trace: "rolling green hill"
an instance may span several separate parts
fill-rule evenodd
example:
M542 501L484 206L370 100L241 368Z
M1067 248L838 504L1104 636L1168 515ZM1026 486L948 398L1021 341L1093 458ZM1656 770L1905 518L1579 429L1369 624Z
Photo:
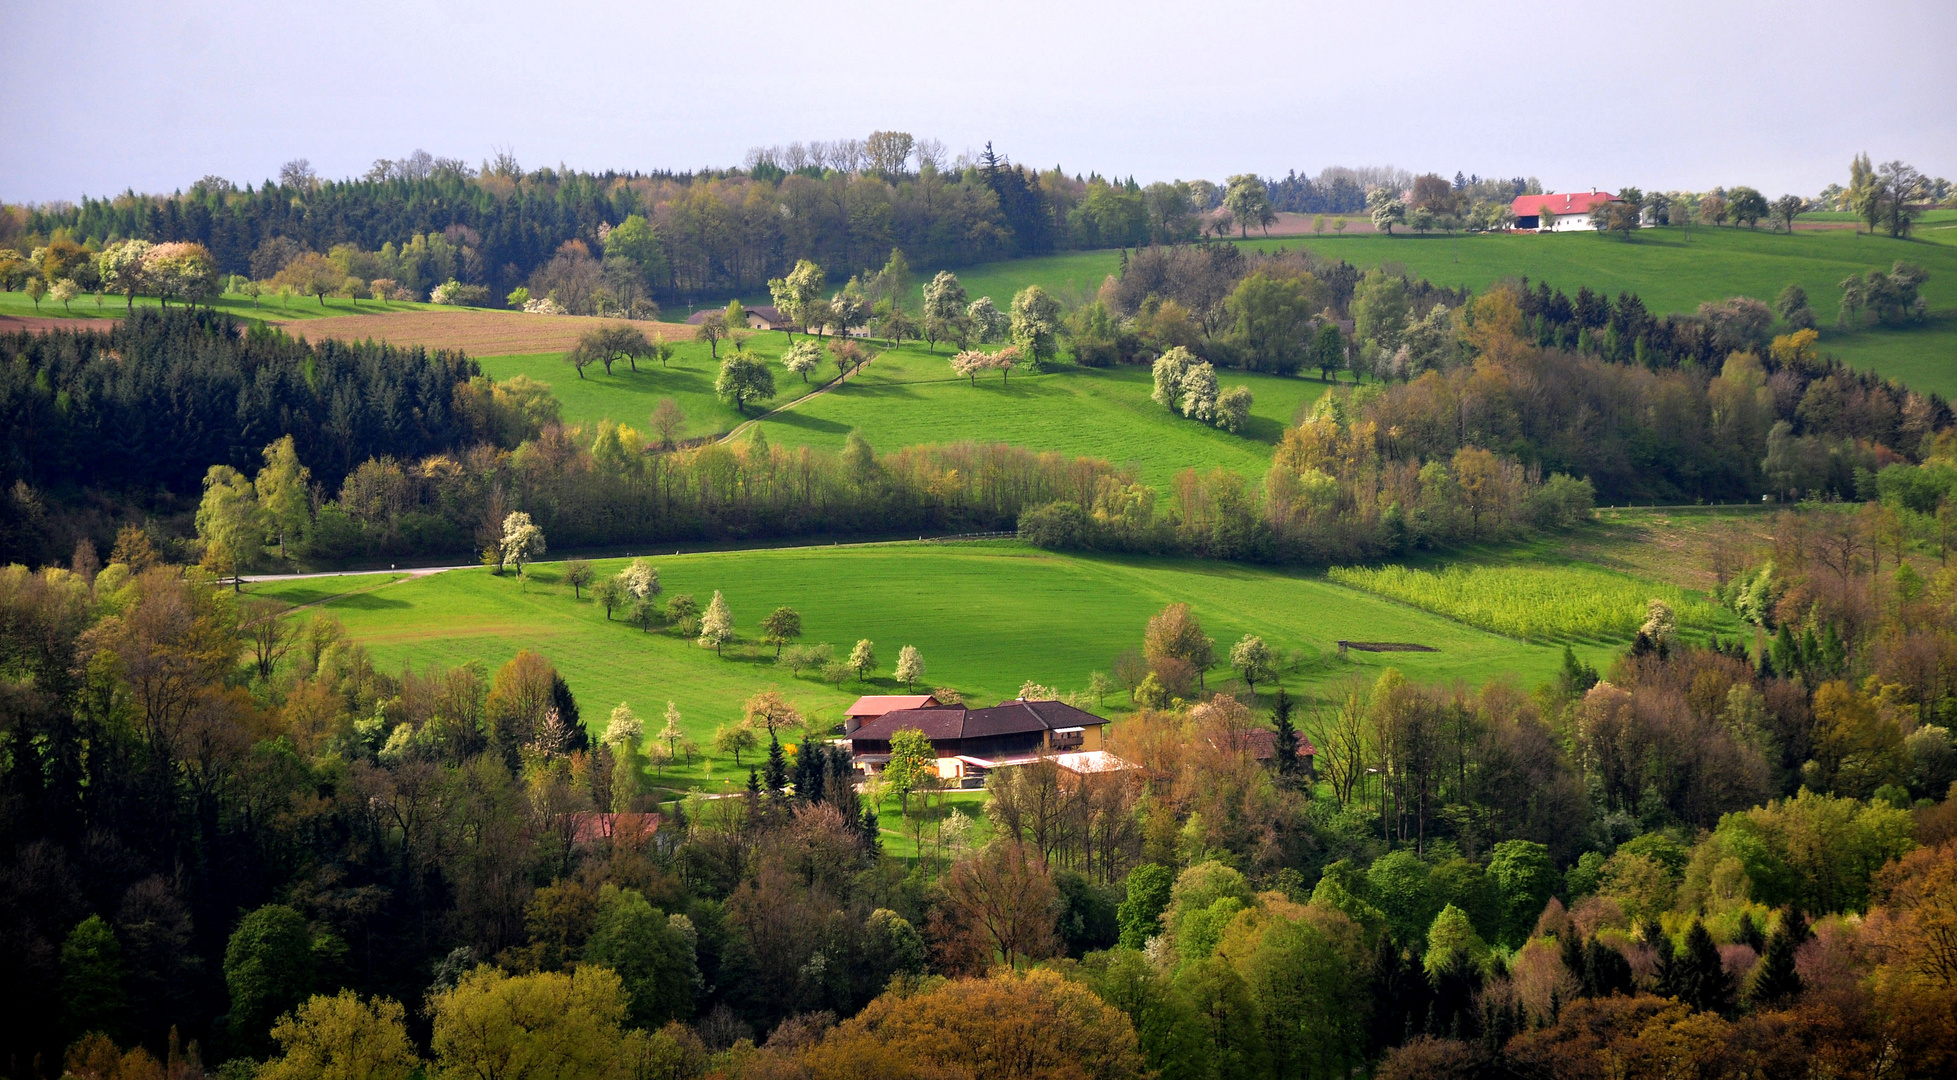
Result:
M1316 399L1326 385L1315 380L1225 371L1222 386L1248 385L1255 396L1252 422L1243 434L1232 434L1174 415L1151 400L1152 376L1146 368L1084 369L1067 366L1047 376L988 374L975 386L950 372L948 344L934 351L915 343L885 352L839 387L761 421L769 440L778 444L840 448L850 430L859 428L879 451L925 442L1000 441L1034 449L1105 458L1117 465L1136 464L1145 482L1162 486L1182 467L1225 467L1259 478L1268 467L1273 446L1302 404ZM500 379L522 373L549 383L562 404L565 420L589 423L605 417L645 428L648 416L661 397L672 397L688 416L687 436L727 433L746 419L712 394L716 367L705 345L687 342L667 368L642 363L637 373L620 363L609 376L600 367L587 368L583 380L555 354L483 359L484 371ZM778 406L813 388L777 366ZM787 344L782 334L768 333L751 338L750 349L772 362ZM816 383L835 377L836 367L826 362Z
M1354 676L1371 681L1388 665L1429 683L1510 675L1526 688L1552 675L1560 660L1559 648L1516 641L1307 574L1196 561L1062 556L990 541L971 544L891 544L665 556L655 559L667 599L688 592L704 603L716 588L725 593L743 639L722 657L664 632L645 633L620 621L608 622L597 604L573 599L559 563L535 566L527 582L468 569L387 584L380 575L261 583L252 592L316 606L338 618L383 668L481 660L494 668L525 647L541 651L557 665L576 692L586 722L599 731L610 708L623 700L648 719L662 716L667 700L677 703L689 733L703 742L755 691L777 684L823 722L839 721L841 708L863 692L903 692L887 675L901 645L917 645L927 662L926 687L951 686L983 704L1010 697L1026 679L1068 691L1084 687L1092 670L1108 671L1117 652L1139 647L1146 619L1170 602L1189 602L1223 652L1243 634L1254 633L1298 661L1283 681L1294 693ZM781 604L801 611L806 643L832 642L843 655L860 637L874 640L882 666L869 685L834 686L775 667L771 649L754 644L761 618ZM1425 644L1438 652L1352 653L1338 659L1333 643L1340 638ZM727 780L731 759L689 774L695 782ZM1612 649L1588 645L1579 651L1604 664ZM599 572L617 572L624 560L607 560Z
M1808 293L1822 328L1822 346L1852 364L1880 372L1922 389L1957 397L1957 228L1941 218L1920 223L1917 237L1903 241L1840 230L1786 233L1731 228L1651 229L1628 241L1598 234L1356 235L1234 241L1248 249L1273 252L1300 247L1363 267L1386 264L1443 285L1481 290L1503 279L1527 277L1573 294L1582 286L1612 294L1634 290L1654 313L1686 313L1702 303L1745 294L1770 303L1787 284L1800 283ZM1917 262L1931 274L1923 291L1934 317L1923 327L1846 332L1834 328L1840 300L1839 282L1846 276L1892 265L1898 258ZM990 294L999 302L1025 284L1038 283L1061 296L1090 295L1119 265L1119 251L1068 254L976 266L958 274L972 296Z

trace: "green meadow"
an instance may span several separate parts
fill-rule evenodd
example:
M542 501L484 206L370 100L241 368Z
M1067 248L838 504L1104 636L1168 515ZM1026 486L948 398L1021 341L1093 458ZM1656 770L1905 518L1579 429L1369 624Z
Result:
M1926 214L1914 237L1902 241L1843 230L1786 232L1700 226L1643 230L1630 240L1598 234L1331 235L1234 241L1248 250L1274 252L1300 247L1365 268L1383 264L1444 285L1481 291L1498 281L1526 277L1572 294L1584 286L1611 294L1632 291L1655 313L1691 313L1703 302L1744 295L1771 302L1788 283L1800 283L1807 292L1822 329L1822 346L1848 363L1888 375L1920 389L1957 396L1957 211ZM1921 328L1844 331L1835 328L1843 277L1893 265L1899 258L1921 264L1931 275L1923 290L1934 317ZM1090 297L1104 278L1119 269L1119 251L1102 251L984 264L957 272L972 296L991 295L999 302L1024 285L1037 283L1070 300Z
M322 303L318 298L295 296L285 303L276 295L260 296L256 302L242 294L226 293L206 305L242 318L287 319L301 320L422 310L472 310L417 302L391 301L329 297ZM0 315L72 318L120 318L128 314L129 303L120 293L104 293L99 307L94 293L84 293L66 306L44 297L37 308L26 291L0 291ZM155 308L161 304L156 297L134 297L133 306L140 308Z
M1152 374L1143 367L1096 369L1068 366L1044 375L988 373L975 384L950 372L951 345L913 343L884 352L840 385L759 421L768 439L778 445L840 448L851 430L858 429L880 451L925 442L1000 441L1036 450L1104 458L1118 465L1133 464L1147 484L1164 485L1179 469L1224 467L1258 478L1268 468L1274 445L1302 406L1317 399L1326 386L1317 380L1225 371L1222 386L1248 385L1254 393L1252 420L1244 432L1235 435L1173 414L1151 401ZM687 341L667 367L641 362L637 371L618 363L609 375L594 365L581 378L556 354L484 358L483 370L500 380L522 373L550 384L567 421L590 423L607 417L642 429L658 400L671 396L685 412L687 437L727 434L747 418L713 395L717 365L705 345ZM768 405L781 406L835 378L837 368L827 361L809 385L777 366L778 396ZM788 342L777 332L751 338L750 350L776 361Z
M776 684L821 725L839 722L842 708L860 694L904 691L888 674L902 645L915 645L928 664L923 688L951 687L984 705L1011 697L1028 679L1064 691L1084 688L1092 671L1109 671L1117 653L1140 646L1145 620L1169 603L1188 602L1223 652L1244 634L1254 632L1287 658L1282 684L1297 694L1353 677L1372 680L1388 665L1426 683L1511 677L1526 688L1551 677L1561 661L1560 647L1524 642L1326 580L1321 574L1188 560L1072 556L1041 552L1009 541L960 544L904 543L657 556L665 599L688 593L704 604L716 589L723 591L743 638L720 655L660 629L649 633L606 617L590 599L575 600L558 563L534 565L523 580L474 568L376 585L373 575L251 584L252 593L305 604L339 619L384 669L481 661L493 669L526 647L546 654L570 682L588 725L601 732L610 709L623 700L655 727L670 700L682 711L684 729L706 746L715 727L738 718L746 696ZM806 644L830 642L844 655L859 638L875 642L881 670L864 683L830 684L777 667L757 628L768 612L784 604L801 612ZM730 758L711 758L681 772L687 782L716 789L745 780ZM1338 639L1430 645L1436 652L1336 654ZM1579 653L1604 666L1614 649L1586 644ZM624 559L598 562L600 573L616 573ZM1212 687L1231 674L1221 668L1209 674Z

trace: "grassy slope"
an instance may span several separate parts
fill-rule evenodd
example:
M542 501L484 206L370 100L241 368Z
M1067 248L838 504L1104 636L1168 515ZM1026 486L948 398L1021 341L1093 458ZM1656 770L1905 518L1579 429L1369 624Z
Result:
M251 299L238 294L225 294L209 306L246 318L313 319L359 314L428 310L470 310L415 302L360 300L328 297L323 305L317 298L294 296L289 305L282 305L277 296L261 296L255 307ZM92 292L76 298L68 308L44 298L37 311L30 296L23 291L0 292L0 315L75 318L118 318L128 314L125 300L120 294L105 294L102 306L98 309ZM159 301L153 297L136 296L133 303L137 307L158 307Z
M839 448L850 430L857 428L881 451L921 442L1002 441L1029 448L1105 458L1119 465L1135 462L1147 483L1161 485L1182 467L1227 467L1256 478L1268 467L1272 446L1303 403L1316 399L1325 386L1314 380L1225 372L1223 386L1250 385L1255 396L1252 424L1237 436L1171 414L1150 400L1151 377L1147 369L1064 369L1044 376L1014 375L1003 384L996 373L973 385L950 374L946 344L933 351L915 343L885 353L839 388L764 421L768 438L778 444ZM687 436L725 433L744 418L712 394L716 365L705 346L687 341L667 369L643 364L636 374L622 363L609 375L592 366L582 379L555 354L482 359L484 370L499 379L522 373L549 383L562 404L565 420L590 423L606 417L643 428L660 397L674 397L688 417ZM776 367L779 406L834 376L836 368L826 362L812 386ZM772 362L786 344L782 335L769 332L750 339L749 348Z
M1083 686L1091 669L1107 670L1115 653L1139 645L1145 619L1170 602L1189 601L1223 650L1244 633L1257 632L1278 650L1298 650L1305 660L1286 680L1294 691L1352 674L1371 679L1389 664L1422 681L1481 680L1507 673L1527 687L1550 676L1561 658L1556 648L1517 642L1304 574L1192 561L1067 557L1002 543L946 546L903 544L705 554L657 559L667 598L689 592L704 602L716 588L723 590L745 638L776 605L799 609L809 643L829 641L845 652L859 637L874 639L886 674L902 644L916 644L927 660L929 686L952 685L983 704L1008 697L1027 679L1066 689ZM647 634L605 617L590 601L574 602L556 564L544 564L527 583L477 570L453 571L330 599L320 608L338 617L384 668L481 659L494 668L525 647L549 655L576 691L587 721L599 730L609 709L622 699L655 725L668 699L678 702L687 729L703 741L718 724L734 719L745 696L775 682L827 722L861 692L902 692L886 676L867 687L800 680L735 646L724 659L665 633ZM1334 638L1415 642L1437 647L1437 653L1332 655ZM343 587L357 578L253 585L252 592L276 595ZM716 765L714 787L727 775L732 760ZM1586 649L1592 662L1604 663L1609 650ZM600 571L614 572L622 561L601 562Z
M1105 458L1118 465L1135 464L1145 482L1162 487L1183 467L1225 467L1258 478L1269 467L1271 448L1304 402L1316 400L1325 385L1314 380L1224 372L1222 386L1249 385L1255 397L1252 423L1238 436L1174 415L1151 400L1152 376L1146 368L1066 369L1044 376L981 377L977 386L950 373L945 346L936 353L912 346L885 354L844 386L764 421L771 442L840 447L850 429L860 429L873 445L885 450L915 442L1002 441L1034 449Z
M1943 221L1927 221L1915 240L1895 240L1840 230L1786 234L1740 229L1645 230L1631 242L1595 234L1442 236L1362 235L1239 241L1250 250L1274 251L1302 247L1364 267L1390 263L1444 285L1482 289L1502 279L1526 276L1573 294L1580 285L1610 292L1636 291L1654 313L1690 312L1702 302L1744 294L1771 302L1788 283L1802 283L1822 324L1824 347L1851 363L1882 372L1924 389L1957 396L1957 229L1939 228ZM1936 319L1921 329L1848 332L1833 329L1840 298L1839 282L1849 274L1889 266L1899 258L1918 262L1931 274L1924 291ZM1038 283L1062 295L1090 293L1120 264L1118 251L1069 254L977 266L959 273L970 294L1008 297L1023 284Z

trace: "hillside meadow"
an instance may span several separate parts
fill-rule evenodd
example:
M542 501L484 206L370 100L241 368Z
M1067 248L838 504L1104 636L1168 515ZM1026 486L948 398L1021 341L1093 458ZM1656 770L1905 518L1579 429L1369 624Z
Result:
M888 675L902 645L916 645L928 665L923 687L953 686L973 702L988 704L1010 697L1028 679L1066 692L1086 686L1090 671L1108 671L1117 653L1140 646L1145 621L1168 603L1189 602L1222 653L1245 633L1255 633L1288 659L1282 685L1304 696L1353 676L1370 681L1389 665L1424 683L1511 677L1526 688L1549 678L1561 663L1560 647L1526 643L1328 581L1319 574L1196 561L1064 556L1005 542L888 544L655 556L666 600L688 593L704 604L719 588L733 612L742 639L719 656L689 640L607 619L598 604L574 599L559 562L532 565L524 580L472 568L386 583L376 574L251 584L251 593L299 603L338 619L384 670L481 661L492 670L526 647L547 655L574 688L587 726L601 732L610 708L625 701L656 731L668 700L678 705L688 734L706 746L715 727L737 718L748 695L776 684L822 725L840 721L841 709L861 693L904 692ZM805 644L829 642L843 655L862 637L874 641L881 666L868 682L834 685L775 666L772 648L758 642L760 620L783 604L801 612ZM679 770L686 782L716 788L745 779L729 757ZM1336 654L1336 639L1429 645L1435 652ZM1616 649L1586 644L1578 653L1602 667ZM599 561L599 573L615 573L627 560ZM1209 674L1212 687L1232 675L1221 666Z
M1629 240L1598 234L1355 234L1233 240L1248 251L1276 252L1301 248L1365 268L1383 264L1446 286L1482 291L1498 281L1527 277L1574 295L1580 286L1610 293L1636 292L1653 313L1689 313L1703 302L1744 295L1771 303L1790 282L1802 284L1819 319L1823 348L1855 366L1875 370L1923 390L1957 397L1957 226L1940 211L1926 216L1912 239L1862 235L1850 229L1803 230L1790 234L1758 229L1697 227L1644 229ZM1901 258L1921 264L1931 275L1923 290L1933 316L1926 325L1911 328L1844 331L1836 328L1843 277L1887 267ZM1075 253L981 265L957 272L971 296L1010 297L1017 288L1036 283L1067 300L1089 299L1103 280L1119 270L1119 251Z
M1032 449L1103 458L1119 466L1134 465L1144 482L1163 487L1181 468L1228 468L1256 479L1268 468L1276 441L1302 408L1326 389L1319 380L1237 372L1223 372L1222 386L1249 385L1255 397L1251 423L1236 435L1176 415L1151 400L1152 376L1146 367L1081 368L1066 364L1045 375L990 373L974 384L951 373L949 344L912 343L886 351L833 388L758 421L767 439L778 445L840 449L851 430L859 430L880 451L924 442L999 441ZM686 415L685 437L727 434L761 410L753 407L745 416L713 394L717 365L705 344L685 342L667 367L641 361L636 372L622 362L608 375L598 366L586 368L583 379L555 353L481 359L484 371L501 380L520 374L549 383L567 421L589 423L608 418L643 429L660 398L672 397ZM808 383L776 366L778 396L768 405L779 407L835 378L838 369L828 361ZM780 333L763 333L749 340L749 349L773 363L788 343Z

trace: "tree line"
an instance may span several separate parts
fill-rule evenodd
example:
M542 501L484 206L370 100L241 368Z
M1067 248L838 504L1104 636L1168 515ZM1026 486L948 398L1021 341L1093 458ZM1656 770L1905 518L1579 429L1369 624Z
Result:
M896 246L930 266L960 265L1066 249L1194 240L1216 198L1214 185L1181 182L1141 185L1018 165L989 147L975 159L953 162L907 154L901 166L881 167L862 157L788 169L760 158L748 169L639 173L524 170L506 156L475 171L457 163L403 172L393 167L356 180L323 181L297 161L276 182L239 186L211 177L178 194L84 198L79 205L35 207L6 219L21 256L60 241L97 252L116 240L200 243L220 274L264 280L305 254L378 263L387 273L338 268L363 282L382 277L419 298L451 276L499 297L529 283L554 260L582 251L597 267L604 260L607 234L635 215L650 227L650 242L636 250L648 298L680 301L754 291L804 258L851 270L868 269ZM450 257L407 258L407 247L446 247Z

